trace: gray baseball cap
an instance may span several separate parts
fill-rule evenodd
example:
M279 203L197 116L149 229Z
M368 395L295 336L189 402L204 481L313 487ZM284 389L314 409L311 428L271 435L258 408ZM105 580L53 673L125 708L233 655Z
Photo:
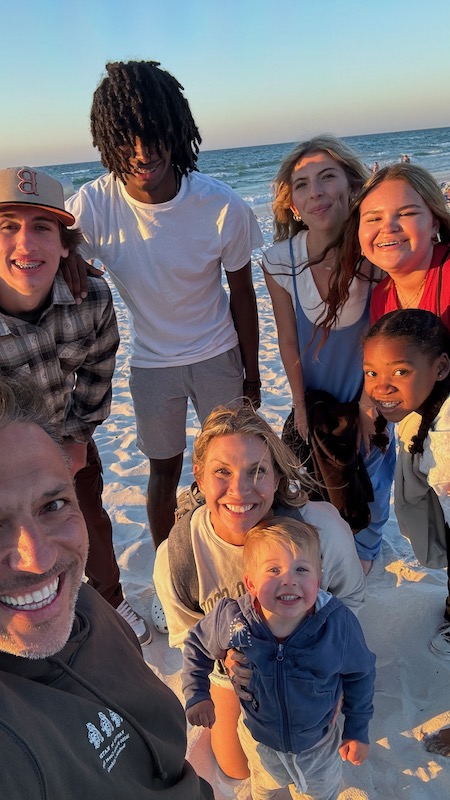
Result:
M75 224L75 217L64 209L64 192L61 183L44 172L25 166L0 169L0 211L3 206L29 205L44 209L55 215L63 225L69 227Z

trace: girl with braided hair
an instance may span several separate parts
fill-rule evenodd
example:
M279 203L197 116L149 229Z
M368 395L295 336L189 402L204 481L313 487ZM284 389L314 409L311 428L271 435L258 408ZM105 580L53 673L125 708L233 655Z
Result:
M395 509L401 533L410 539L417 558L421 563L434 568L446 566L450 574L450 335L445 325L435 314L423 309L405 309L388 313L379 319L370 329L364 340L365 389L380 414L377 424L379 444L386 421L399 422L399 452L395 475ZM450 659L450 581L448 577L448 594L443 622L430 642L431 651L442 658ZM450 729L445 729L427 738L425 745L429 751L450 756Z
M433 313L419 309L405 309L384 314L370 329L364 340L364 357L365 389L380 415L376 427L380 446L382 446L382 429L386 422L403 422L399 427L400 452L396 468L396 510L401 531L409 536L408 518L403 512L403 503L408 501L408 485L404 490L400 483L410 480L405 468L412 464L414 469L426 477L427 485L437 496L446 527L450 521L450 334L441 320ZM419 525L415 525L417 533L412 532L412 543L418 559L430 566L441 566L440 540L436 542L436 553L417 538L424 536ZM450 596L448 597L445 614L446 623L439 635L433 639L430 646L433 652L450 658ZM444 540L444 553L447 562L447 542Z

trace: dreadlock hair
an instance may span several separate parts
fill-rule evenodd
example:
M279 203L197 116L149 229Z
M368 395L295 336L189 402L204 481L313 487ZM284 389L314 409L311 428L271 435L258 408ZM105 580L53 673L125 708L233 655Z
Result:
M335 249L335 267L330 284L329 294L327 300L328 307L326 316L321 320L326 336L337 321L341 310L348 298L350 285L354 277L362 278L361 269L363 261L358 237L361 204L371 191L386 181L401 180L405 181L419 194L430 210L433 216L439 223L439 234L442 242L450 244L450 215L442 191L434 178L425 168L409 163L401 163L384 167L369 178L358 195L351 204L348 218L336 240L327 249Z
M138 136L146 146L154 146L160 151L161 145L172 153L173 166L181 176L195 170L201 137L191 113L189 105L182 93L184 88L169 72L159 69L158 61L109 62L106 66L107 75L102 79L94 93L91 111L91 131L94 145L100 152L102 164L123 182L129 168L128 163L130 156L135 157L135 141Z
M441 319L432 312L416 308L393 311L388 313L379 319L370 329L364 338L363 345L376 338L395 339L401 339L413 346L432 361L444 353L450 357L450 334ZM421 414L422 418L417 434L412 437L412 442L409 448L413 458L415 454L423 454L423 445L431 425L450 393L450 374L441 381L437 381L433 389L423 405ZM383 416L379 415L375 423L375 434L372 438L372 442L383 450L388 445L388 440L384 433L387 423Z

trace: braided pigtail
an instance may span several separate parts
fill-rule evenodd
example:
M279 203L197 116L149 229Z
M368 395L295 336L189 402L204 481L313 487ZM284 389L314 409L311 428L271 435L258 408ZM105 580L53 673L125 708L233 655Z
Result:
M380 449L382 453L386 452L389 445L389 437L387 433L386 434L387 420L379 413L374 422L375 432L370 438L371 444L375 445Z
M424 442L432 424L450 393L450 375L444 380L437 383L425 403L421 421L417 434L412 437L409 450L413 458L415 454L423 454L424 450Z

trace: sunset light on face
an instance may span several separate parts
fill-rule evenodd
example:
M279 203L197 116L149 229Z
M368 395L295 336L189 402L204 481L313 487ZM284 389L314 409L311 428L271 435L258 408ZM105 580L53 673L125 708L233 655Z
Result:
M14 193L0 187L0 441L0 717L5 769L0 770L0 800L49 797L67 800L175 798L251 800L262 795L441 800L450 794L450 342L450 133L448 69L450 2L307 2L179 0L78 0L73 4L24 0L2 6L0 171L13 174ZM393 307L415 312L428 314L444 331L445 343L432 358L391 334L370 339L369 327ZM198 693L215 711L209 730L199 731L182 699L189 636L195 637L212 670ZM53 413L62 450L33 417L2 421L2 384L13 370L35 394L38 410ZM251 785L244 730L264 768L281 755L277 788ZM376 687L357 687L362 630L376 661ZM38 169L63 184L57 200L37 194ZM226 623L210 651L202 635L219 613ZM265 740L270 712L282 741ZM263 533L255 562L246 559L254 536ZM330 787L327 769L342 770L342 786ZM410 526L402 522L399 498L412 508ZM426 172L426 190L403 177ZM304 539L287 536L294 525L304 528ZM247 723L257 717L259 740ZM416 508L416 477L423 492Z

